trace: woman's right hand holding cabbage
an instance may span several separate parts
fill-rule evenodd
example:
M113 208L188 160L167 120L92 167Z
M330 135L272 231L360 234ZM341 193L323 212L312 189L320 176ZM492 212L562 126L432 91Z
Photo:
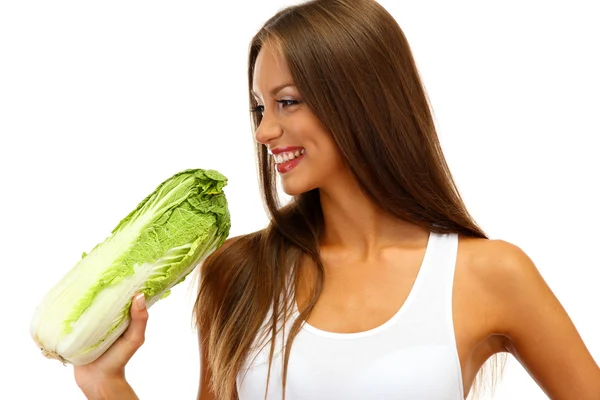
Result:
M120 338L116 340L110 348L96 360L86 365L74 367L74 375L77 384L89 400L128 400L139 399L125 378L125 366L131 358L144 342L148 314L143 293L135 296L130 310L131 314L131 323L127 329Z

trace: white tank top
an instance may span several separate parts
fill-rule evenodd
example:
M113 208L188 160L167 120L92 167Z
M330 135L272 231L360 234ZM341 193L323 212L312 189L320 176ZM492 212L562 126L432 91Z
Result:
M354 400L360 399L395 400L464 400L462 374L456 346L452 315L452 292L458 245L458 234L439 234L431 232L422 264L408 298L394 316L382 325L367 331L356 333L332 333L315 328L305 322L293 343L289 360L286 393L286 400L331 400L335 399ZM255 347L237 378L237 389L240 400L261 400L265 398L270 345ZM282 400L282 364L281 339L287 337L292 320L286 324L286 332L277 339L267 399ZM295 307L293 319L297 317L299 311Z

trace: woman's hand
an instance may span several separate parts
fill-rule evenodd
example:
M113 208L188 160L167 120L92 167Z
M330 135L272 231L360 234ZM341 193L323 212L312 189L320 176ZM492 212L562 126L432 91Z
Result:
M86 365L74 367L74 375L77 384L84 394L96 392L101 388L110 390L111 386L122 385L125 381L125 366L134 354L141 346L144 342L145 332L148 316L144 295L139 294L134 297L130 311L131 315L131 321L130 325L121 337L120 336L105 353L93 362Z

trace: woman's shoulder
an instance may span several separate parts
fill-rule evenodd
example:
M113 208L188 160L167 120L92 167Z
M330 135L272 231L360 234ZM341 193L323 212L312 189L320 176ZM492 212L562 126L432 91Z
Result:
M509 343L508 332L510 318L515 318L514 307L509 307L511 297L518 296L514 291L526 292L529 288L540 284L531 278L532 268L535 268L523 250L516 245L507 241L468 237L460 235L459 241L453 292L453 314L458 347L464 360L476 357L476 365L481 365L491 355L505 351ZM516 287L515 282L519 282L520 288Z
M524 296L545 284L540 274L532 260L524 250L515 244L504 240L466 237L460 236L455 279L456 292L461 293L462 298L456 300L463 304L469 304L476 308L476 312L487 321L489 330L499 333L506 329L507 313L515 313L512 309L506 306L514 301L516 297Z
M482 338L494 335L503 337L501 351L508 351L516 358L551 398L596 398L600 391L598 367L569 316L526 252L515 244L501 240L480 240L466 239L459 244L459 258L462 250L463 260L456 272L457 284L467 289L468 295L460 294L456 296L461 303L457 310L460 315L459 322L464 332L484 327Z
M534 264L525 251L515 244L504 240L467 237L460 236L457 264L462 268L462 272L467 275L470 281L489 289L497 288L516 279L521 280L536 272Z

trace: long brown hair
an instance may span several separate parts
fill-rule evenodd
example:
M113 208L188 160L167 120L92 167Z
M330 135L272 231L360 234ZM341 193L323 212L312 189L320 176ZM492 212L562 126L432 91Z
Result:
M394 18L374 0L312 0L280 11L265 23L250 43L248 71L249 99L251 107L258 105L251 93L255 63L260 50L267 44L274 46L285 60L301 98L335 140L344 161L362 189L374 203L390 214L438 233L456 233L471 237L488 238L468 213L445 160L436 132L431 107L406 38ZM278 197L274 162L263 145L257 143L258 165L264 203L270 216L270 224L264 229L241 237L208 258L203 264L195 310L199 331L205 333L201 345L206 347L208 358L206 366L212 374L211 388L218 399L234 399L236 378L266 320L270 342L269 372L281 323L290 317L301 258L307 254L316 264L315 279L309 303L292 325L284 350L283 385L284 399L287 370L291 345L303 322L310 314L322 291L325 271L319 254L319 241L324 225L318 189L294 196L288 204L282 205ZM261 122L261 114L252 113L253 133Z

